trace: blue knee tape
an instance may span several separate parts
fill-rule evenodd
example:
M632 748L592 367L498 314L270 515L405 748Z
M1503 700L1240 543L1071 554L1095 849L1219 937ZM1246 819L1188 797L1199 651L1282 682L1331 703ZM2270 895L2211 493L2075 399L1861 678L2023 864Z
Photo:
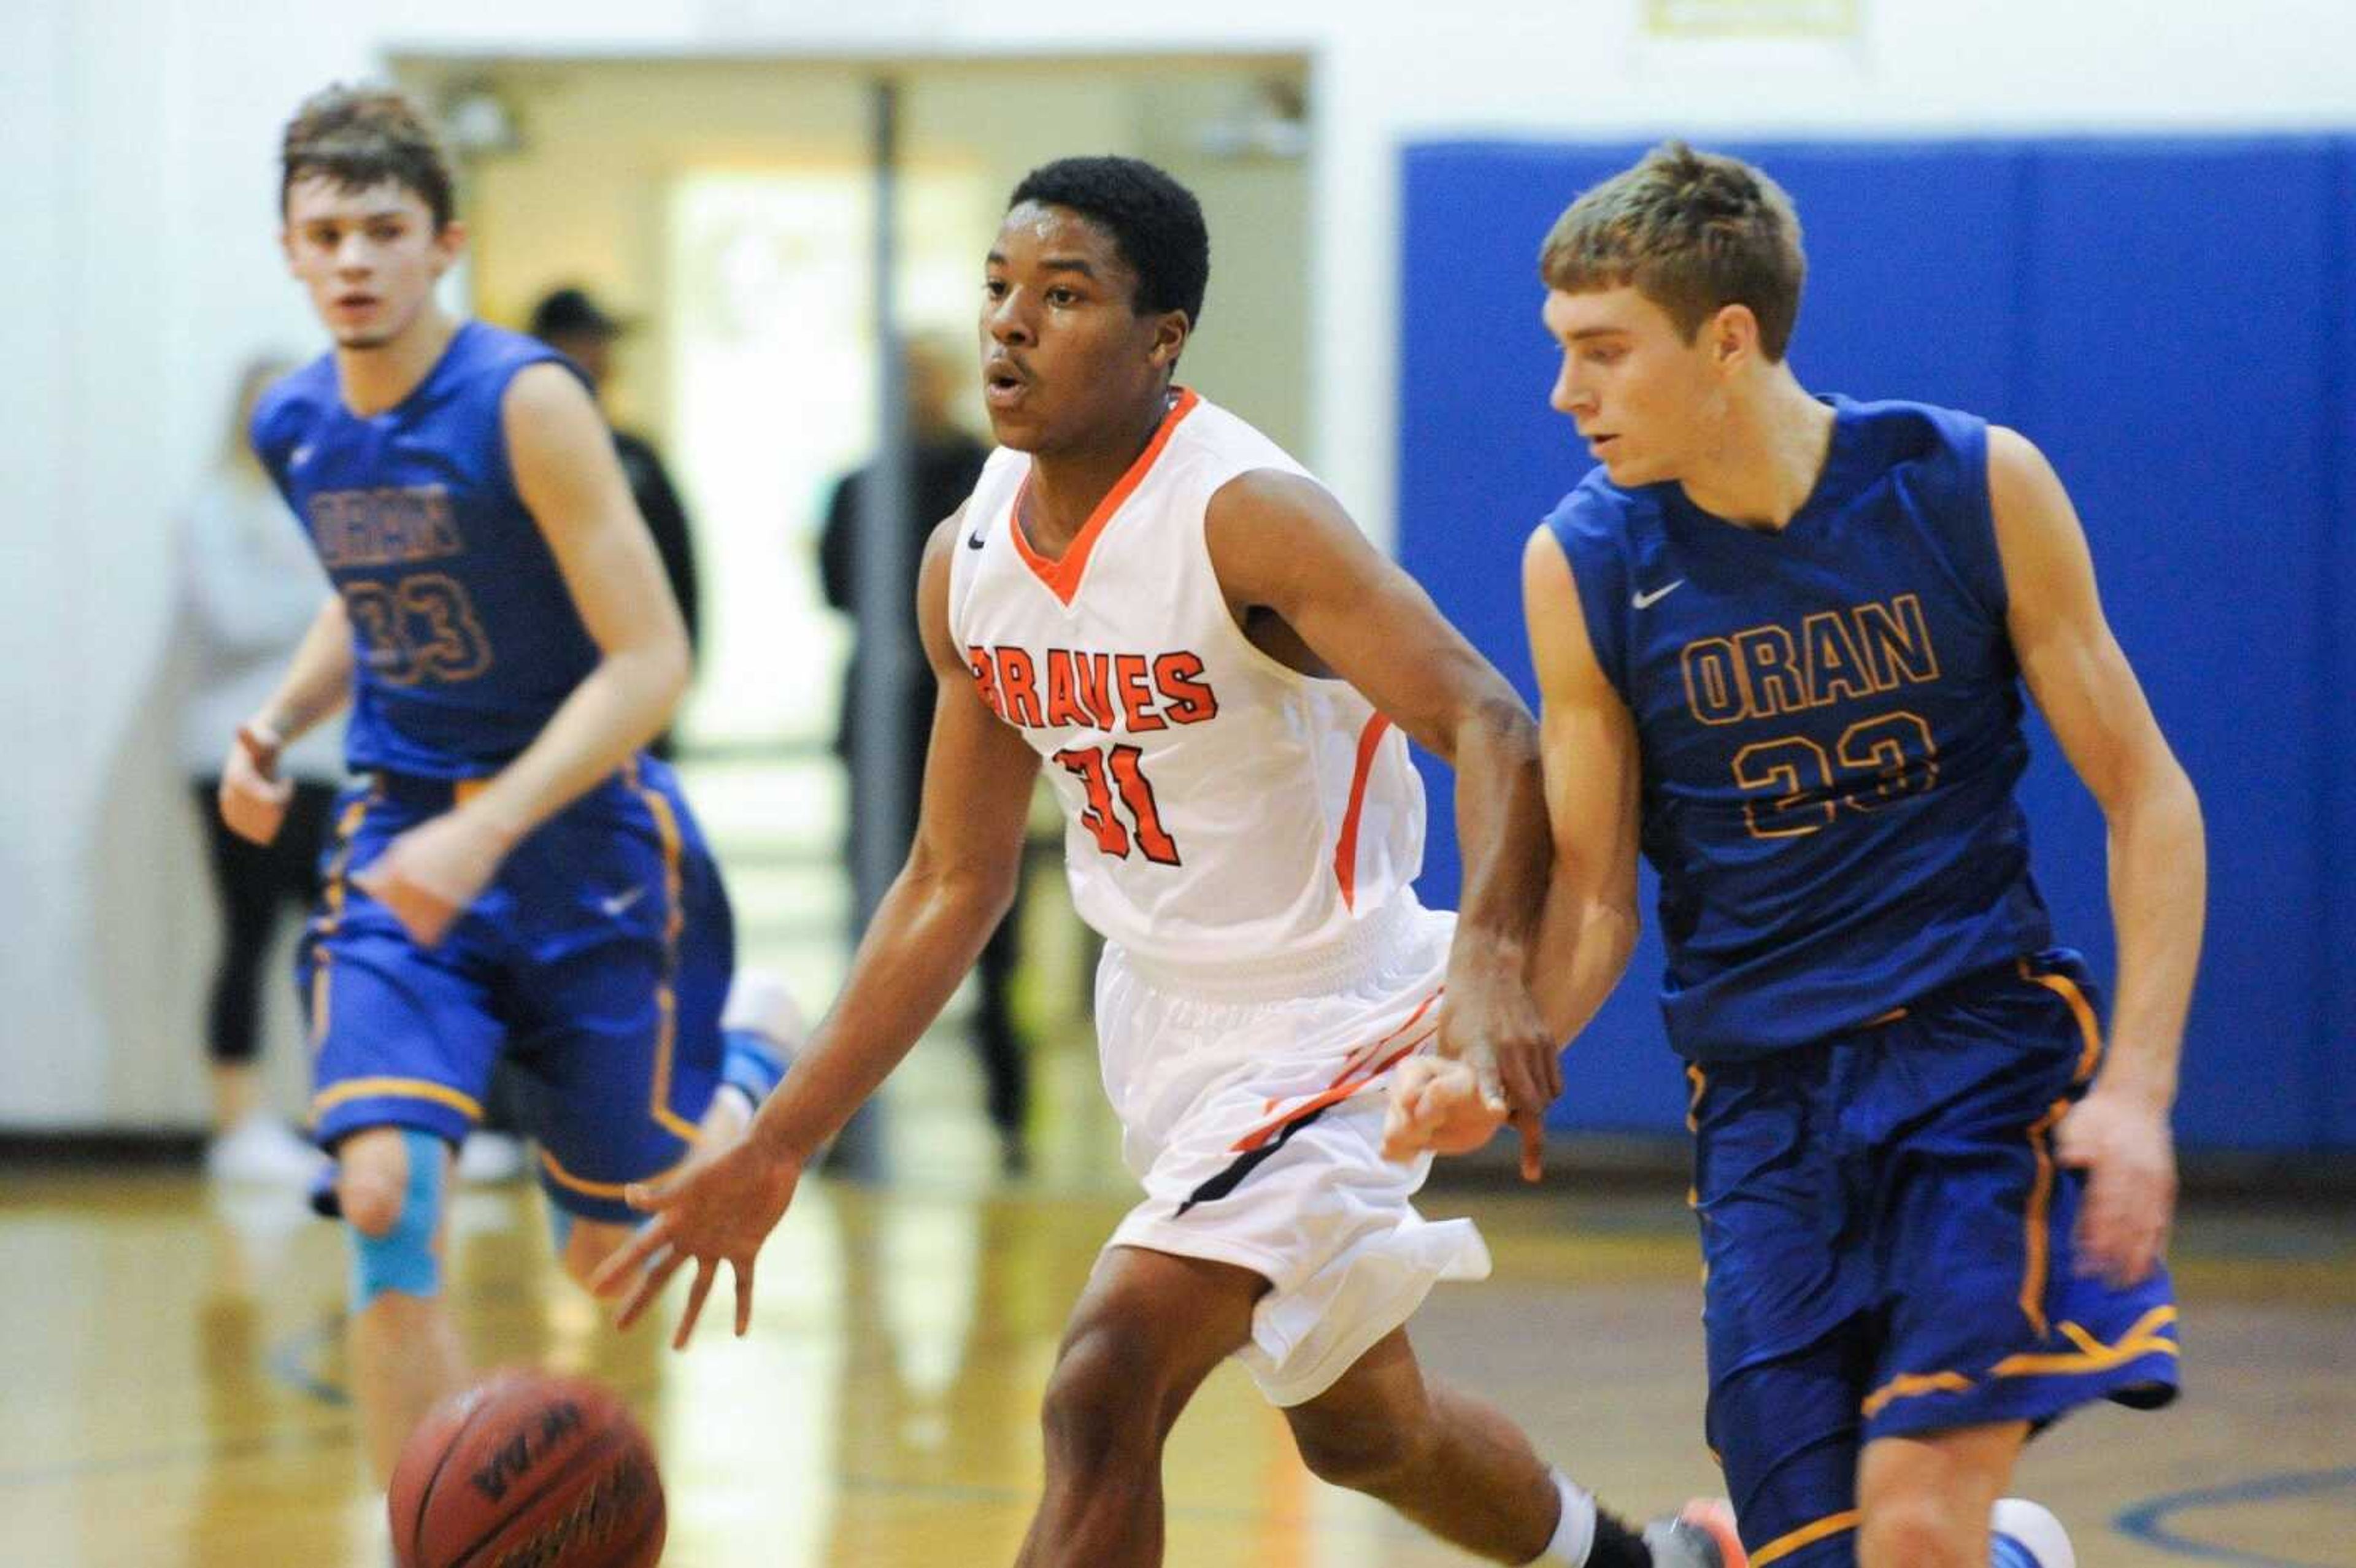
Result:
M722 1082L743 1092L756 1109L776 1087L789 1066L772 1041L751 1030L733 1029L725 1031Z
M420 1297L437 1296L440 1286L439 1264L432 1246L440 1219L444 1183L444 1144L437 1136L418 1129L403 1128L401 1135L408 1158L408 1177L399 1214L392 1227L381 1237L371 1237L354 1227L348 1228L353 1246L351 1285L353 1311L363 1310L388 1290Z

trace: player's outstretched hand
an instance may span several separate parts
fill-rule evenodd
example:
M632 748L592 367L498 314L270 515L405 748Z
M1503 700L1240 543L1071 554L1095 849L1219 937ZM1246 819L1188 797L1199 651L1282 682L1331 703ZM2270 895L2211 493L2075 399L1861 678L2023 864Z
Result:
M734 1333L741 1339L750 1328L756 1253L790 1203L801 1172L800 1161L782 1158L742 1137L711 1158L693 1162L665 1182L631 1185L625 1192L630 1206L653 1216L628 1243L606 1258L589 1281L593 1294L607 1300L628 1293L616 1320L617 1328L630 1328L659 1297L670 1278L691 1258L697 1270L671 1344L674 1349L685 1349L723 1261L730 1264L735 1286Z
M1486 1100L1502 1103L1521 1140L1520 1174L1529 1182L1542 1177L1543 1115L1563 1089L1558 1047L1547 1029L1535 1000L1521 979L1491 973L1463 977L1453 967L1440 1018L1437 1054L1470 1064Z
M422 946L436 946L458 916L487 887L509 847L503 837L481 821L460 810L439 815L397 836L373 861L351 877L352 883L387 908Z
M276 775L276 766L282 743L273 732L252 723L240 727L224 762L218 802L224 824L239 837L260 845L270 845L281 828L293 795L293 784Z
M1404 1163L1426 1153L1444 1155L1462 1154L1484 1147L1507 1120L1508 1107L1502 1096L1484 1091L1473 1068L1466 1062L1423 1054L1408 1058L1393 1073L1381 1150L1386 1158Z
M2164 1255L2171 1226L2178 1179L2167 1106L2100 1081L2059 1125L2055 1147L2062 1164L2087 1172L2086 1187L2074 1237L2081 1272L2102 1276L2115 1286L2131 1286L2147 1278Z

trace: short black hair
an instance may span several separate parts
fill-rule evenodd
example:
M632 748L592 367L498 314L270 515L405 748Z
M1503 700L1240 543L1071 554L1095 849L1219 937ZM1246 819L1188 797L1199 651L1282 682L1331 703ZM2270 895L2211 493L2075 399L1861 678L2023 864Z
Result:
M1191 328L1199 325L1209 266L1209 239L1200 206L1193 193L1162 169L1140 159L1107 155L1065 158L1035 168L1018 184L1008 201L1008 210L1030 201L1071 209L1111 236L1122 258L1139 274L1134 308L1141 315L1173 310L1185 314Z

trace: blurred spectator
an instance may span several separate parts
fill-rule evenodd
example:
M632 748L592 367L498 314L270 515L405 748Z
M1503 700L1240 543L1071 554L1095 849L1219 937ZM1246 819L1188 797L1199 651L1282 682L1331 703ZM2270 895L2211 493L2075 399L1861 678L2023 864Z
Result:
M700 645L699 593L691 523L657 450L641 436L617 428L612 432L616 453L638 508L649 527L686 625L691 651ZM601 402L611 374L613 345L632 325L609 314L583 288L569 286L555 289L541 300L530 315L528 332L570 357L584 372ZM656 755L669 759L674 747L668 731L649 747Z
M912 450L908 515L898 522L909 534L905 581L894 586L894 611L912 617L924 542L935 526L962 505L979 479L989 452L985 444L957 423L952 411L962 364L970 364L971 352L935 339L917 339L907 346L905 367ZM1028 1064L1009 1008L1009 986L1017 957L1019 899L986 946L975 970L980 989L972 1038L985 1074L987 1112L1000 1140L1002 1165L1012 1174L1027 1168ZM832 491L820 543L820 580L827 603L838 612L857 614L860 496L874 470L872 463L844 476ZM910 662L907 686L891 696L892 709L902 716L903 818L893 827L894 847L901 855L914 840L935 697L934 677L921 657ZM846 768L855 768L864 636L856 641L845 678L836 745ZM870 794L854 782L851 792L851 837L855 844Z
M257 846L229 831L217 806L222 752L247 715L260 708L331 590L302 530L252 453L245 432L257 399L292 363L261 357L244 368L219 457L179 516L178 568L189 633L183 650L192 688L179 725L178 753L208 837L211 874L221 920L220 951L209 990L206 1040L211 1066L212 1123L205 1160L209 1173L223 1180L304 1184L321 1162L319 1153L264 1107L258 1072L262 968L282 915L305 912L316 891L317 864L343 772L342 724L331 720L287 748L278 765L295 788L284 827L270 846Z

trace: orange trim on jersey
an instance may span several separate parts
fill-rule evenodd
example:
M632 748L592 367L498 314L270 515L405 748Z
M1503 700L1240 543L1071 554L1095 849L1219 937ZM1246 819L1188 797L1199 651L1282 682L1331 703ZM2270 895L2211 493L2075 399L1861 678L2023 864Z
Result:
M2050 1130L2070 1108L2068 1101L2056 1101L2029 1127L2027 1136L2035 1160L2036 1172L2025 1209L2025 1264L2019 1302L2022 1314L2041 1339L2051 1326L2044 1308L2050 1258L2050 1207L2055 1168L2050 1147Z
M1060 558L1051 559L1038 552L1028 540L1022 521L1023 502L1032 485L1027 472L1011 509L1009 535L1019 556L1059 601L1068 605L1076 596L1092 550L1116 512L1141 483L1163 450L1175 429L1200 402L1198 395L1190 389L1178 388L1178 394L1146 448L1097 506Z
M1438 1030L1437 1026L1412 1040L1357 1076L1340 1082L1258 1128L1231 1146L1231 1152L1247 1153L1258 1148L1288 1126L1355 1094L1399 1061L1436 1037Z
M1344 1067L1324 1091L1258 1128L1232 1147L1233 1152L1248 1152L1259 1147L1288 1125L1359 1091L1397 1062L1438 1034L1438 1023L1371 1068L1361 1072L1361 1064L1382 1054L1386 1048L1413 1029L1445 994L1444 984L1428 995L1401 1024L1376 1040L1350 1051ZM1272 1110L1280 1101L1269 1100L1266 1106Z
M570 1190L588 1196L619 1201L626 1201L626 1187L639 1183L660 1181L679 1168L677 1164L664 1171L626 1183L603 1183L578 1177L565 1170L544 1147L540 1150L542 1168L553 1181Z
M2043 1306L2050 1266L2050 1206L2055 1173L2050 1145L2051 1131L2072 1107L2069 1099L2059 1099L2031 1125L2026 1135L2037 1166L2024 1217L2024 1277L2018 1302L2024 1316L2041 1338L2051 1329ZM2083 1083L2092 1076L2104 1050L2098 1020L2082 989L2064 975L2038 973L2023 959L2017 964L2020 977L2061 995L2077 1020L2084 1044L2073 1077L2073 1083Z
M2105 1049L2097 1019L2092 1007L2080 987L2065 975L2034 972L2024 958L2018 963L2022 978L2059 994L2069 1006L2079 1025L2084 1045L2075 1073L2075 1082L2083 1083L2091 1078Z
M1379 744L1392 721L1379 711L1369 718L1359 737L1353 781L1334 856L1334 871L1345 908L1354 909L1358 834L1366 789Z
M2160 1337L2158 1330L2178 1321L2178 1309L2171 1304L2152 1308L2115 1344L2104 1345L2074 1322L2064 1321L2058 1328L2077 1348L2074 1351L2023 1353L2006 1358L1990 1370L1992 1377L2086 1374L2112 1370L2149 1354L2180 1355L2176 1340Z
M1901 1020L1910 1016L1910 1009L1903 1005L1891 1008L1867 1020L1861 1027L1867 1029L1875 1029Z
M314 1121L337 1105L357 1099L381 1098L414 1099L443 1104L464 1114L471 1122L480 1122L483 1113L479 1102L457 1090L430 1081L396 1077L369 1077L341 1081L316 1096L311 1104L311 1116Z
M1751 1568L1762 1568L1816 1541L1858 1528L1861 1516L1859 1509L1850 1509L1818 1520L1775 1540L1750 1554Z
M1412 1029L1444 995L1446 988L1444 985L1437 987L1420 1002L1403 1023L1378 1040L1350 1053L1343 1068L1329 1083L1329 1088L1337 1086L1355 1074L1363 1062L1378 1055L1394 1040ZM1280 1101L1271 1098L1267 1104L1271 1110Z
M692 1145L700 1138L698 1126L676 1115L669 1105L673 1049L676 1041L677 1005L675 987L679 944L685 920L682 903L681 838L669 802L659 791L641 784L635 758L625 768L626 785L639 796L656 824L662 849L667 912L664 928L664 971L657 988L656 1002L659 1016L655 1073L650 1093L649 1116L665 1130Z
M1869 1420L1896 1399L1910 1398L1932 1392L1965 1392L1975 1387L1972 1378L1959 1372L1948 1371L1926 1374L1901 1374L1893 1378L1862 1402L1859 1413Z
M339 846L327 873L321 897L322 912L316 937L325 938L339 927L347 901L348 863L354 851L357 833L365 819L372 796L363 796L351 802L343 811L336 829ZM329 977L333 951L322 945L317 949L312 984L310 1048L315 1055L324 1043L331 1014L331 988Z

